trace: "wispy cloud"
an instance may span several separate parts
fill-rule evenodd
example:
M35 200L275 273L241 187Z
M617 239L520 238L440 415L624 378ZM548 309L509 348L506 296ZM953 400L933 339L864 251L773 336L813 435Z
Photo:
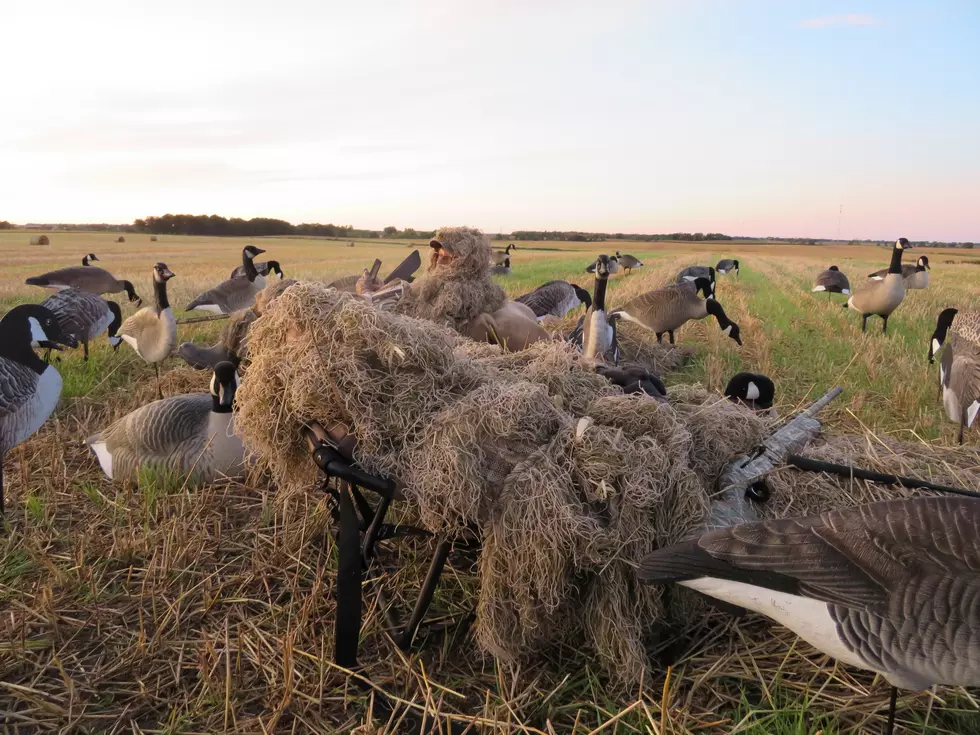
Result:
M836 25L857 26L865 26L876 25L878 22L874 17L866 15L852 13L843 15L814 18L803 21L798 25L803 28L820 29Z

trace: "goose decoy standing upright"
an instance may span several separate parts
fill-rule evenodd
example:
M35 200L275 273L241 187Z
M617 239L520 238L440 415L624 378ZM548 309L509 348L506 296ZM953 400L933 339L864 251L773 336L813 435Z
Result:
M249 244L242 251L242 266L246 275L225 280L217 286L199 295L187 305L186 310L190 311L195 309L219 314L228 314L248 308L253 304L257 295L265 288L266 282L264 276L260 275L254 264L253 259L265 251Z
M584 357L601 362L608 361L614 364L618 363L618 348L616 332L616 318L611 318L606 311L606 296L611 258L604 254L599 256L595 264L595 278L592 304L583 317L582 328L582 351Z
M680 271L675 283L692 282L699 278L707 279L710 283L710 288L706 298L714 298L716 291L716 272L714 268L710 266L690 266Z
M592 299L588 292L576 284L572 284L562 280L555 280L544 283L534 290L514 300L529 307L534 313L538 321L548 316L563 318L571 311L579 306L585 304L587 310L592 306Z
M90 253L82 257L82 266L89 266L91 262L96 262L100 260L94 253Z
M141 305L141 299L136 293L131 282L127 280L116 279L111 273L99 267L88 265L82 265L63 268L34 277L27 278L24 283L54 290L60 290L66 288L75 288L79 290L98 295L125 291L130 302Z
M144 360L153 364L156 373L158 392L162 399L162 390L160 383L159 365L174 351L177 336L176 321L167 296L167 282L176 275L163 263L158 261L153 268L155 302L153 306L144 308L129 317L118 331L119 336L137 352Z
M641 562L637 575L640 581L653 584L677 583L734 606L758 612L787 627L816 648L846 664L882 674L892 686L888 733L893 729L897 688L921 690L933 685L980 686L980 615L975 614L980 596L980 500L949 496L912 498L879 502L802 518L785 518L728 527L655 551Z
M773 381L765 375L747 372L740 372L730 379L723 394L733 402L742 404L753 410L766 410L771 408L774 401L775 387Z
M63 331L55 315L48 309L40 305L26 304L14 307L0 319L0 520L4 512L3 463L6 453L24 441L39 429L55 409L62 390L62 379L55 367L42 360L32 349L32 342L43 348L57 349L61 346L76 347L78 343L73 336Z
M643 267L643 262L631 255L627 254L621 254L618 250L615 256L619 265L626 270L627 275L631 274L631 269L636 268Z
M658 343L662 342L663 333L668 333L670 344L675 344L674 332L689 320L702 319L710 315L715 316L722 331L741 346L740 327L728 318L722 306L715 299L698 297L698 291L708 295L712 284L705 278L699 277L692 282L685 282L641 294L613 312L614 316L636 323L656 333Z
M516 250L516 246L511 243L503 250L492 249L491 254L491 265L497 265L501 266L505 264L505 259L509 258L511 250Z
M266 262L255 262L254 265L259 275L267 277L271 275L281 280L285 278L279 262L274 260ZM238 266L231 272L230 279L247 275L244 264Z
M739 261L736 259L721 259L715 267L717 273L724 275L734 272L736 279L739 275Z
M89 359L88 343L108 330L108 339L115 351L123 340L117 335L122 323L122 313L118 304L110 300L104 300L99 296L68 287L57 292L43 301L41 305L54 313L63 331L72 335L81 342L84 352L84 361Z
M929 361L933 364L935 355L942 348L948 334L949 340L944 349L940 365L940 388L944 407L949 418L959 424L958 443L963 444L965 431L972 427L980 410L980 312L961 312L954 308L947 308L939 314L936 329L930 341Z
M887 333L887 323L889 317L904 299L905 291L902 273L902 255L909 246L907 238L899 238L893 247L891 262L887 273L882 280L869 280L855 291L844 306L862 314L862 332L866 331L867 319L874 314L883 318L883 333Z
M830 265L828 269L822 272L817 278L814 287L810 290L813 292L819 292L824 291L828 293L837 293L851 295L849 282L845 274L840 271L837 265Z
M609 275L617 274L621 269L621 267L616 256L607 256L608 260L607 261L606 269ZM586 268L586 272L592 274L596 273L596 271L598 260L596 260Z
M215 366L210 385L210 392L174 396L145 405L121 418L99 433L88 438L87 442L108 479L134 483L144 468L187 477L196 484L212 482L220 477L241 477L245 467L245 450L241 438L236 435L232 408L238 381L234 364L223 362Z

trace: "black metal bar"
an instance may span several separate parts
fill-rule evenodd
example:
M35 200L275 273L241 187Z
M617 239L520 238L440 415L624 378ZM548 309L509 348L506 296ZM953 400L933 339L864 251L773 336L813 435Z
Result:
M453 543L447 537L441 537L431 562L420 593L408 622L398 639L397 643L402 650L408 650L412 644L414 640L424 616L430 605Z
M375 511L365 497L360 492L356 484L350 484L351 493L360 515L361 523L361 528L365 529L373 523L375 515Z
M341 483L339 497L339 524L337 545L338 551L338 568L336 585L337 613L335 629L335 661L342 667L353 669L357 666L357 654L360 634L362 610L362 583L363 573L360 552L360 530L352 498L346 483Z
M966 489L942 485L919 479L888 474L813 459L789 453L786 458L786 462L800 470L833 474L890 485L898 485L911 489L924 489L976 498L980 498L980 492L971 491Z
M363 562L366 566L374 555L374 547L388 509L392 501L387 497L381 497L370 523L366 531L362 543L361 552Z

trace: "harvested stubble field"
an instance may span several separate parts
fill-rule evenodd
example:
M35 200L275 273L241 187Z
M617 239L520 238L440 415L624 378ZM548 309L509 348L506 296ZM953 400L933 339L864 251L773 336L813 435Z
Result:
M0 539L0 722L9 732L342 732L367 725L369 698L332 664L334 553L326 504L316 490L281 507L264 476L190 492L160 477L146 477L138 491L106 482L82 439L155 395L153 371L125 346L114 354L100 337L85 364L79 354L62 354L63 403L41 431L7 457L8 528ZM809 293L814 276L836 262L854 284L888 262L888 250L865 247L801 247L735 241L731 243L526 243L511 255L514 275L499 280L515 296L551 278L564 278L592 288L584 268L597 253L623 250L643 259L647 267L611 280L610 304L669 282L686 265L739 257L742 278L719 277L718 298L743 331L741 349L707 320L680 329L678 343L695 347L698 355L684 370L665 377L668 385L697 381L716 391L739 369L766 373L776 381L779 410L785 415L839 383L846 393L822 415L829 431L863 435L871 444L894 438L947 446L956 439L936 397L936 369L927 365L928 340L940 309L977 300L977 257L964 251L930 251L932 286L909 294L882 336L877 318L862 336L858 315L840 308L843 297ZM573 645L534 667L510 671L481 656L467 637L434 641L411 656L402 654L384 634L377 598L367 593L361 660L374 685L432 726L447 732L451 724L481 732L825 733L860 732L880 727L889 690L883 681L837 665L785 631L753 616L736 622L711 613L686 653L669 672L631 692L604 680ZM176 273L169 292L176 311L237 266L245 240L134 235L119 245L110 233L54 233L50 246L30 246L26 233L0 233L0 312L19 302L43 300L47 292L23 285L27 276L78 262L92 251L115 276L131 279L146 303L151 299L150 265L161 259ZM383 274L409 253L408 244L263 238L254 240L294 278L326 280L358 271L380 257ZM967 691L944 690L903 697L899 724L918 732L980 732L978 705ZM397 589L396 602L412 598L421 575L415 548L402 544L384 550L387 590ZM466 612L474 574L465 561L454 558L432 608L437 615ZM173 359L165 365L164 393L206 390L207 377ZM221 322L181 326L180 340L213 341Z

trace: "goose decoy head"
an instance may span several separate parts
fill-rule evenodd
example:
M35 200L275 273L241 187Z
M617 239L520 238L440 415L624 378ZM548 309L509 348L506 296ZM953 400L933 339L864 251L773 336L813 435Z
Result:
M109 300L105 302L113 316L113 318L109 325L107 334L109 341L112 346L114 351L117 351L123 339L116 334L122 323L122 314L119 305L114 301Z
M592 298L590 293L576 284L570 284L573 288L579 301L585 306L586 310L590 309L592 306Z
M159 262L153 266L153 273L155 282L165 283L176 275L169 269L165 263Z
M930 364L934 363L934 358L941 348L946 338L949 329L958 310L954 308L948 308L940 312L937 321L937 325L930 341L929 355L928 356Z
M99 258L93 253L89 253L83 257L82 262L83 266L87 266L91 262L95 261L99 261Z
M268 263L268 273L275 273L281 280L284 276L279 261L271 260Z
M137 307L141 306L142 300L136 293L134 288L131 282L127 280L123 280L121 283L125 291L130 302L135 303Z
M48 308L34 304L25 304L12 308L0 321L0 330L4 343L15 344L19 342L36 345L42 348L59 350L63 347L75 348L79 344L74 335L63 331L55 315Z
M608 277L610 273L611 264L616 262L615 256L611 257L604 254L600 254L593 266L594 271L597 277Z
M828 270L836 272L839 272L839 269L837 265L830 265L828 269Z
M918 258L917 264L920 268L927 269L931 269L928 258L927 256L923 255Z
M740 330L739 325L729 319L720 303L713 299L706 301L705 306L708 314L715 316L722 331L739 345L741 346L743 343L740 337Z
M899 250L908 249L911 247L909 242L907 238L901 237L895 243L894 248Z
M243 250L243 254L250 259L254 259L256 256L266 252L265 250L256 247L252 245L247 245Z
M746 372L740 372L730 380L724 392L725 396L735 402L743 402L753 408L762 409L768 409L772 407L774 400L775 387L773 381L765 375Z
M210 391L213 401L213 410L218 413L231 411L239 381L236 368L233 363L224 360L215 366L210 385Z
M706 300L710 300L714 299L713 288L714 285L712 281L704 277L699 277L694 280L695 290L703 295Z

